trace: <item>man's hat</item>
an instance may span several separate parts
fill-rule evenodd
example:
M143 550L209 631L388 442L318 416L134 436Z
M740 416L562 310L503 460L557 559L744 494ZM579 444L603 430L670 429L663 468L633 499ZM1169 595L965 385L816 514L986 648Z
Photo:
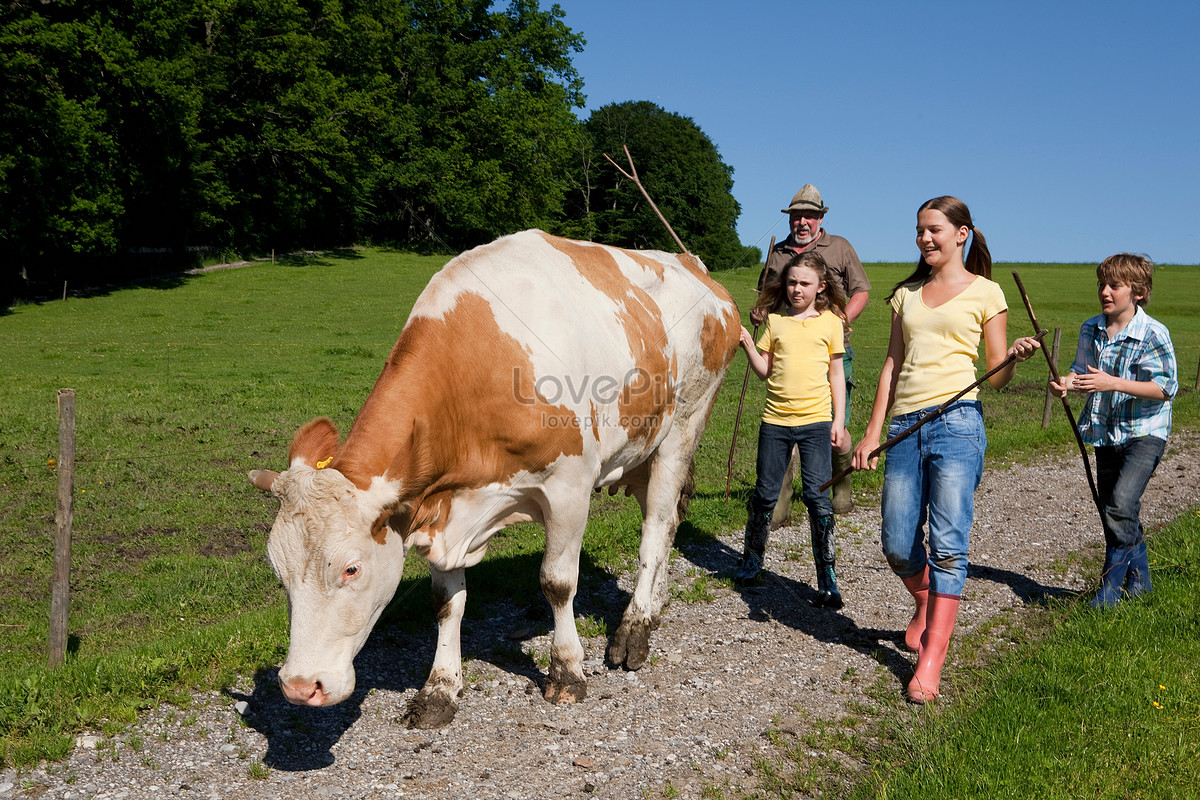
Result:
M806 211L811 211L824 215L829 209L822 202L821 194L813 184L805 184L794 196L788 208L782 209L782 213L788 213Z

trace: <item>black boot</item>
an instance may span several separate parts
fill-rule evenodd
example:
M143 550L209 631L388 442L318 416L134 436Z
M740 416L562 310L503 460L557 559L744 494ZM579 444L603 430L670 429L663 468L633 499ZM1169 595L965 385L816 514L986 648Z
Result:
M809 515L813 552L818 584L818 596L813 602L813 606L837 609L843 608L843 599L838 588L835 570L836 560L836 547L834 539L834 517L830 515L816 517Z
M764 508L752 497L748 505L748 519L744 539L744 551L737 571L734 576L734 581L741 584L753 582L762 568L771 520L772 510Z

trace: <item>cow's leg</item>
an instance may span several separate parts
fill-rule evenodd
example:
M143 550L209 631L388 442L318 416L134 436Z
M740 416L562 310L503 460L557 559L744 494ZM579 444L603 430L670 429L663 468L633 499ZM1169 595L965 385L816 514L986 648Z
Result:
M670 436L650 462L649 477L644 492L636 492L644 514L639 552L639 571L634 593L608 651L609 662L633 670L641 668L648 658L650 633L659 626L661 609L666 599L669 554L683 511L685 485L690 485L693 447L669 447Z
M544 697L552 703L570 703L582 701L586 694L586 680L583 673L584 652L575 624L573 604L578 585L579 563L582 540L587 521L588 497L579 498L577 489L572 488L571 499L557 504L545 517L546 545L540 573L541 588L552 609L554 620L554 630L550 655L550 663Z
M461 659L461 623L466 601L465 570L461 568L444 571L431 567L432 593L435 616L438 626L438 636L435 657L429 677L422 689L409 703L403 721L407 727L427 729L443 727L453 720L463 686Z

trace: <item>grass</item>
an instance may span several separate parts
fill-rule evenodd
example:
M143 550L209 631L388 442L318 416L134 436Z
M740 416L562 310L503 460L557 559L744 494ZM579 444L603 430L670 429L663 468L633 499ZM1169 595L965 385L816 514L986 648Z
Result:
M1200 619L1200 511L1189 512L1150 538L1155 591L1139 600L1123 602L1113 612L1095 612L1082 602L1043 611L1039 634L1026 639L1016 651L963 685L967 688L948 706L900 712L900 720L893 719L889 746L873 757L872 774L848 796L855 798L886 797L895 800L933 796L972 798L1196 798L1200 792Z
M18 307L0 318L0 547L0 764L21 765L64 755L79 729L120 727L143 708L163 700L185 704L189 688L218 686L281 661L287 645L284 595L262 557L275 503L249 485L244 475L255 467L283 468L295 428L313 416L329 415L345 432L364 401L414 299L446 259L366 249L223 271L114 290L94 297ZM757 380L747 390L727 502L727 462L746 362L740 356L729 373L696 461L696 494L678 540L714 536L743 526L745 500L753 486L757 421L765 393ZM75 388L78 432L69 652L66 664L50 672L46 659L58 452L55 395L60 386ZM631 498L596 495L584 542L577 612L591 630L612 630L623 610L593 601L637 558L639 514ZM1030 361L1004 393L984 391L992 458L1035 458L1045 452L1070 452L1073 438L1059 414L1045 431L1040 426L1044 367ZM537 580L542 544L540 527L522 524L498 534L485 561L471 570L467 615L485 618L493 601L527 597L531 619L545 617ZM1190 376L1200 354L1200 268L1172 267L1160 270L1150 311L1172 329L1186 389L1175 404L1176 425L1195 428L1199 414ZM1062 326L1069 347L1081 321L1095 312L1094 265L1020 265L1021 274L1043 326ZM850 428L859 434L886 345L887 313L882 298L910 265L867 265L876 290L854 333L859 391ZM426 565L410 558L396 599L381 625L413 630L431 625ZM757 268L716 274L746 309L750 305ZM995 269L1011 305L1010 337L1029 328L1007 267ZM713 587L696 579L677 596L687 602L705 602ZM878 487L879 473L855 477L860 492Z

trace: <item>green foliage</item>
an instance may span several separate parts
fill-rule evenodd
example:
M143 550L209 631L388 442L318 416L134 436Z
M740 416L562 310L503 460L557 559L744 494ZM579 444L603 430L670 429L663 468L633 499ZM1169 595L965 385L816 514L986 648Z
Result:
M583 105L582 82L570 59L586 41L564 24L561 7L541 8L538 0L512 0L505 9L485 0L120 0L111 3L59 0L52 3L13 3L0 10L0 244L9 255L0 271L0 308L9 306L15 288L32 297L56 293L63 282L95 286L179 270L203 259L336 247L361 242L405 243L445 252L463 249L530 226L625 246L676 249L638 192L600 157L628 143L652 194L687 245L714 269L757 263L759 251L739 245L734 226L740 209L731 194L732 172L694 122L645 102L605 106L582 125L572 112Z
M355 17L356 42L363 45L355 59L371 62L362 72L373 78L373 107L379 126L364 131L375 144L378 169L369 179L367 232L376 239L429 243L450 249L474 245L522 228L549 227L560 216L565 188L563 178L577 145L579 126L570 109L582 106L581 83L569 57L582 49L585 40L562 23L562 9L541 10L536 0L514 0L505 13L490 11L487 0L454 0L450 2L376 2Z
M734 228L741 208L732 195L733 171L721 158L716 146L690 118L666 111L649 101L613 103L594 110L585 125L588 138L576 179L572 215L579 228L568 232L616 246L677 251L676 244L632 181L626 179L603 159L607 153L624 169L629 169L623 150L627 147L646 190L688 248L715 270L758 264L762 252L741 246Z
M575 157L580 126L571 111L582 104L581 83L569 59L584 40L562 23L562 9L541 10L537 0L513 0L507 9L493 11L489 0L314 0L122 0L110 3L58 0L52 3L12 3L0 13L0 243L9 255L0 280L7 288L22 274L36 287L67 279L96 285L150 272L190 265L197 252L240 253L326 248L365 240L427 243L454 251L525 227L550 227L561 215L567 169ZM150 251L135 261L114 255Z
M577 617L575 621L577 632L580 637L587 638L599 636L606 636L608 632L607 624L604 620L593 615Z
M690 571L688 576L692 579L691 583L672 587L671 594L673 598L685 603L710 603L716 600L712 590L718 582L708 575L693 576Z

